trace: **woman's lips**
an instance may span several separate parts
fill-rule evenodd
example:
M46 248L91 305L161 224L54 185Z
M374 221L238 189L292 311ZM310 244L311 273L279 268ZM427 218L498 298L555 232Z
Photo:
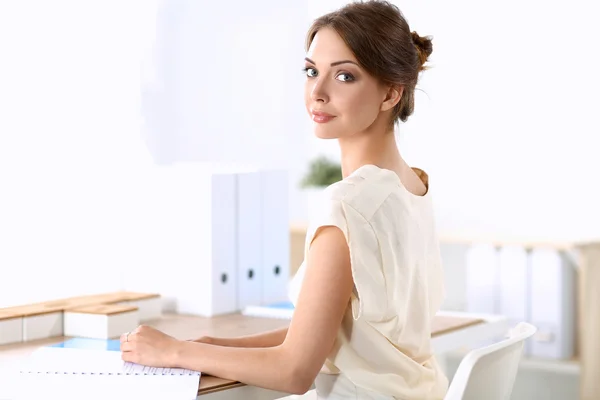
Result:
M314 122L321 123L326 123L330 121L336 117L332 115L321 111L313 110L312 113L312 118Z

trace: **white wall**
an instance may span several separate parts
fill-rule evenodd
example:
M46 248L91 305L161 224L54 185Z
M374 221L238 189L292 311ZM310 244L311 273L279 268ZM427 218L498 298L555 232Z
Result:
M284 168L290 170L290 198L297 202L298 190L297 183L305 169L310 140L309 121L303 106L303 43L308 21L306 1L287 2L262 0L232 4L227 2L213 2L208 5L203 2L188 0L175 2L163 2L159 20L156 51L152 77L144 83L144 116L146 124L145 134L155 160L160 163L188 161L202 161L233 162L269 168ZM297 213L300 204L292 206L292 219Z
M139 2L78 2L65 0L53 2L1 2L0 7L0 167L0 306L118 288L121 284L120 269L131 267L135 254L128 253L128 238L134 234L127 209L140 198L134 198L137 175L142 166L148 167L152 162L140 139L137 112L139 93L139 62L151 18L151 2L147 2L148 8L141 7Z
M209 14L201 2L191 1L182 24L179 47L183 54L168 61L179 61L174 67L181 101L178 152L178 160L226 160L254 163L267 167L285 167L293 165L297 159L293 150L306 143L305 124L307 118L302 107L302 90L303 76L297 67L303 60L302 42L305 25L305 4L297 1L294 5L271 0L261 0L239 4L234 10L227 2L211 4Z

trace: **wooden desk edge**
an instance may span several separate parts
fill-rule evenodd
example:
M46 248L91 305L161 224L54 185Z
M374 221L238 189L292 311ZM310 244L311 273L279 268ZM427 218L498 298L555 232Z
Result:
M228 380L221 378L216 377L209 375L202 375L200 379L200 383L198 391L198 395L204 395L244 386L246 386L245 384L240 382Z

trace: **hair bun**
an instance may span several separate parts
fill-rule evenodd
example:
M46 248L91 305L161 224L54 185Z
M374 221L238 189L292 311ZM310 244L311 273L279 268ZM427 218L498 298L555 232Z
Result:
M411 34L413 42L417 49L419 58L421 65L421 70L425 69L423 66L427 61L433 50L431 37L427 36L422 38L417 32L413 31Z

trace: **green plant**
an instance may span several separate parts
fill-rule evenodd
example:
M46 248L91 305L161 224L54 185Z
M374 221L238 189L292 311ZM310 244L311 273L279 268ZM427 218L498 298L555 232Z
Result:
M325 187L342 180L341 165L338 163L331 160L324 156L320 156L310 161L308 172L303 179L300 186L304 188L309 187Z

